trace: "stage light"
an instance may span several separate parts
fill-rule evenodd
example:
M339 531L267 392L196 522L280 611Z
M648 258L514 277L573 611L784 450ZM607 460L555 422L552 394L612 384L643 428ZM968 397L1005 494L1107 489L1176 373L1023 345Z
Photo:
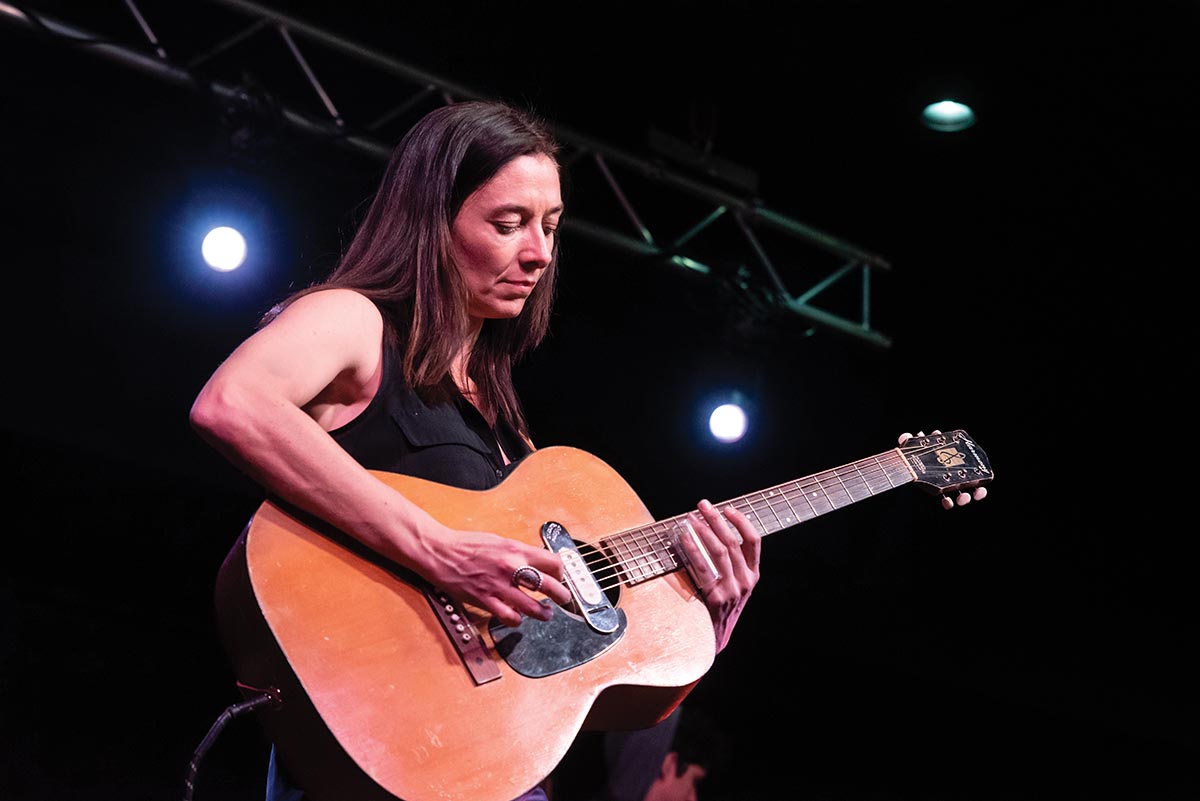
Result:
M709 418L709 428L712 435L719 441L725 443L731 443L740 440L744 435L747 429L747 417L743 408L736 403L731 402L720 405L713 410Z
M972 126L975 122L975 113L969 106L955 101L946 99L927 105L922 112L922 117L925 125L931 129L942 132L954 132L961 131Z
M246 255L246 244L242 235L236 230L227 226L220 226L210 230L203 240L201 250L206 263L215 270L226 272L236 269L243 263Z

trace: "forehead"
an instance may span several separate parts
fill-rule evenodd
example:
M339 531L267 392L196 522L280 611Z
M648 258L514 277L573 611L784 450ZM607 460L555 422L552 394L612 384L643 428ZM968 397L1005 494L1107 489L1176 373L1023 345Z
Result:
M562 210L562 204L559 171L556 163L546 155L521 155L506 164L490 179L473 192L464 203L464 207L475 206L485 213L507 208L524 210L536 214L548 214Z

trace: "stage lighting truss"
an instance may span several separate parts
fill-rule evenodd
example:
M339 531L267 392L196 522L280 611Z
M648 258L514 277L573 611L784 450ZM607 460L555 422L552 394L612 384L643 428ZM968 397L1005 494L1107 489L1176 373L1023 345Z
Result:
M479 91L409 65L397 58L265 6L242 0L175 0L155 17L148 4L87 4L78 8L93 19L73 22L36 12L29 3L13 5L0 0L0 18L41 32L185 88L198 89L216 97L228 108L253 113L269 106L272 117L301 133L382 161L404 128L437 104L485 97ZM575 189L571 215L563 222L568 231L652 266L707 276L734 289L760 317L795 318L811 330L829 330L877 348L891 348L891 340L871 325L872 274L892 269L884 258L772 209L750 191L736 190L651 157L642 157L560 125L555 129L566 150L561 160ZM257 76L254 86L247 85L245 75Z

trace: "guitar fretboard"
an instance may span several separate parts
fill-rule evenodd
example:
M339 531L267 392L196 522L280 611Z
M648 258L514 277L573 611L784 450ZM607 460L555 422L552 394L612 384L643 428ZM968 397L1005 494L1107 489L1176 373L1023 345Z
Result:
M808 476L717 504L718 507L732 506L750 518L764 536L915 481L913 474L900 450L896 449L830 470ZM613 562L612 567L596 572L602 586L610 585L614 580L630 586L677 570L682 564L673 544L675 534L682 527L686 515L679 515L641 527L617 533L601 541L601 545Z

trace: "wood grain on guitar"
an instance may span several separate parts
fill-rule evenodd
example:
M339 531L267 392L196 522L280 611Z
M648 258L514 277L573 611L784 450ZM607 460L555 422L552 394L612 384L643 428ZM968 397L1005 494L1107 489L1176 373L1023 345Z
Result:
M643 728L666 717L710 668L714 657L714 634L708 611L673 552L671 535L684 516L655 521L633 490L613 469L590 453L567 447L547 447L528 456L497 488L472 492L383 471L375 474L449 527L490 531L531 545L545 545L544 526L579 543L578 553L620 616L620 625L600 630L577 610L559 609L549 622L527 620L515 629L493 628L482 609L456 605L478 636L470 658L488 661L481 683L429 602L422 582L269 501L261 505L223 566L217 584L218 626L241 683L279 688L283 705L260 716L284 763L314 800L510 801L551 773L582 729ZM983 450L962 430L915 438L880 454L727 501L746 513L766 535L912 482L941 494L987 485L994 475Z

